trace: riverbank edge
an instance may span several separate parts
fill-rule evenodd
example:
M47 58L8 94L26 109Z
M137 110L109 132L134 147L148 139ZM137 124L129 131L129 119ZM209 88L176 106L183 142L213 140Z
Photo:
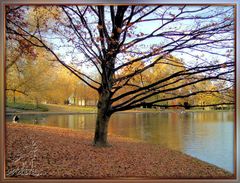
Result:
M56 114L60 115L61 114L71 114L97 114L97 111L78 111L74 112L64 111L56 112L58 111L35 111L23 110L21 111L5 111L5 115L8 116L14 115L17 114L21 115L21 114L25 115L29 115L34 114L32 115L39 114L52 114L52 115ZM130 113L170 113L168 112L177 113L183 113L200 112L231 112L231 110L208 110L210 111L204 110L144 110L132 109L134 110L130 110L115 112L119 114ZM232 112L234 112L233 110Z
M149 144L143 141L138 140L111 134L110 133L109 137L114 139L112 142L113 148L116 143L116 141L125 144L125 146L128 146L130 142L131 143L130 147L132 147L132 145L140 145L141 148L138 147L138 152L141 152L143 147L148 146L156 147L161 147L162 150L166 150L171 153L168 155L171 156L173 152L173 154L177 153L177 157L180 161L183 157L187 157L192 161L198 164L202 167L206 166L209 170L210 172L212 171L214 176L215 172L216 172L216 174L220 172L221 176L216 176L204 177L204 175L198 175L202 178L226 179L234 179L235 177L236 176L232 173L217 166L186 154L176 150L169 149L169 148L158 145ZM36 126L37 125L27 124L15 124L9 123L5 125L8 132L8 128L9 129L15 128L21 131L23 130L27 130L32 129L32 131L30 131L35 133L36 134L40 134L44 132L42 131L48 131L49 135L54 137L55 135L56 137L56 130L63 137L67 139L71 139L68 134L71 133L77 133L78 140L81 141L83 137L83 134L89 137L90 132L80 131L82 130L67 129L56 127ZM161 176L157 178L169 178L169 176ZM20 136L16 132L15 136ZM199 170L200 173L204 170ZM180 178L185 178L187 177L178 177ZM65 151L65 148L61 150ZM166 157L167 160L170 157ZM168 167L168 164L164 165ZM200 178L198 177L192 177L195 178ZM66 146L62 146L60 147L64 147ZM102 177L98 177L96 178L100 178ZM121 150L120 152L117 153L121 153ZM7 141L6 144L8 143Z

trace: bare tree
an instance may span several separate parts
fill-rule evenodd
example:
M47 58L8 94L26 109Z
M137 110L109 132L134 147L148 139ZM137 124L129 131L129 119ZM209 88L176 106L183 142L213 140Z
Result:
M99 96L97 107L98 108L94 141L95 146L108 146L107 137L109 119L112 114L118 111L128 110L145 105L153 105L165 101L188 97L204 93L223 92L233 88L234 82L234 6L167 6L163 5L155 6L74 6L60 5L58 6L24 6L18 7L9 5L6 9L6 20L7 40L12 36L20 37L35 46L44 48L54 56L56 60L69 70L88 86L97 91ZM151 81L144 80L144 75L160 64L175 66L177 70ZM182 89L207 80L214 81L223 80L227 82L224 88L214 90L197 88L187 92L176 92ZM164 97L152 100L153 96L164 93ZM90 71L93 67L97 77L92 77ZM140 77L141 82L133 83L135 77ZM233 100L224 103L233 105ZM127 68L129 72L125 72ZM100 78L99 80L93 78Z

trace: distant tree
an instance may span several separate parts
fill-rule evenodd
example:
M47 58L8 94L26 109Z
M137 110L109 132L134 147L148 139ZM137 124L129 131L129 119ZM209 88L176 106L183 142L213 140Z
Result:
M6 89L8 97L13 97L13 102L16 103L16 96L25 96L29 101L35 101L37 105L40 100L42 100L42 96L45 91L49 88L51 80L48 78L52 75L50 74L51 68L51 62L46 62L49 58L46 53L42 52L41 48L36 48L38 53L37 55L31 55L24 53L16 53L20 50L17 49L12 52L7 54L6 69L6 75L7 73L6 82ZM25 98L21 97L19 98Z
M17 62L23 59L29 59L33 60L36 58L36 54L34 51L34 47L26 41L25 40L21 38L17 38L17 40L16 40L12 38L11 40L8 40L6 47L6 71L16 64L17 64Z
M95 146L108 146L107 137L109 119L113 113L131 109L142 106L143 101L147 107L160 102L170 101L179 98L181 99L200 94L207 93L222 92L233 87L234 75L234 6L188 6L184 5L172 6L161 5L157 6L89 6L76 6L61 5L57 6L6 6L6 24L7 40L13 35L20 37L35 46L43 48L54 56L56 60L70 71L89 87L97 91L98 95L98 108L94 141ZM160 75L150 82L132 83L134 78L138 79L147 71L161 64L161 60L172 56L181 57L185 60L184 68L170 71L167 75ZM181 93L177 92L195 84L208 80L224 80L228 82L223 88L215 90L201 88ZM165 94L165 97L146 101L157 94ZM91 76L93 71L101 80L96 80ZM169 61L164 64L177 65L176 61ZM130 72L123 72L134 65Z

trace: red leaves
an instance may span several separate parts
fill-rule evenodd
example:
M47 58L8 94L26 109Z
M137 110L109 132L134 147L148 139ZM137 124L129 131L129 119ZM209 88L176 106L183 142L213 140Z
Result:
M116 30L118 34L119 32L119 35L122 31L122 29L118 27Z
M127 35L129 38L133 37L133 34L129 33L127 33Z
M104 39L101 37L97 37L96 40L98 42L102 41Z
M227 65L226 64L222 64L221 67L222 68L226 68Z
M80 25L76 25L76 27L75 25L76 29L81 29L83 27Z
M225 16L224 21L233 20L231 17L226 17Z
M109 138L113 146L108 148L97 148L92 146L92 133L81 131L76 131L52 127L45 127L15 124L8 124L7 129L7 137L6 141L7 151L7 162L6 171L15 169L23 163L30 166L31 156L25 156L16 163L13 162L20 157L18 156L28 153L23 147L27 145L31 145L29 136L33 137L36 142L38 150L33 165L35 174L31 176L38 178L40 177L49 178L96 178L119 177L155 177L159 178L164 177L192 178L206 177L204 178L215 177L231 177L231 174L223 170L186 155L180 152L174 151L160 146L144 143L121 137L110 135Z
M103 26L99 24L98 23L97 27L99 30L104 28L103 27Z
M110 51L106 54L111 55L113 55L113 53L114 52Z
M163 48L153 48L153 52L151 53L155 54L159 53L162 49Z
M129 27L133 25L134 24L130 22L130 23L127 24L127 27Z
M174 18L176 17L176 15L170 12L169 15Z

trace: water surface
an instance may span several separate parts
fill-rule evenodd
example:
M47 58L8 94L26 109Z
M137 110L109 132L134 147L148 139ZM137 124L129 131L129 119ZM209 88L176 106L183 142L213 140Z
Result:
M112 116L109 126L109 133L115 134L136 139L143 140L149 143L159 144L164 145L172 149L178 150L205 161L216 165L229 171L233 172L233 149L234 127L234 112L225 112L221 111L215 112L206 112L187 112L183 113L177 112L142 113L117 113ZM21 115L20 123L27 123L50 126L54 126L66 128L94 131L95 125L96 114L75 114L71 115ZM8 117L7 120L10 121L11 117Z

